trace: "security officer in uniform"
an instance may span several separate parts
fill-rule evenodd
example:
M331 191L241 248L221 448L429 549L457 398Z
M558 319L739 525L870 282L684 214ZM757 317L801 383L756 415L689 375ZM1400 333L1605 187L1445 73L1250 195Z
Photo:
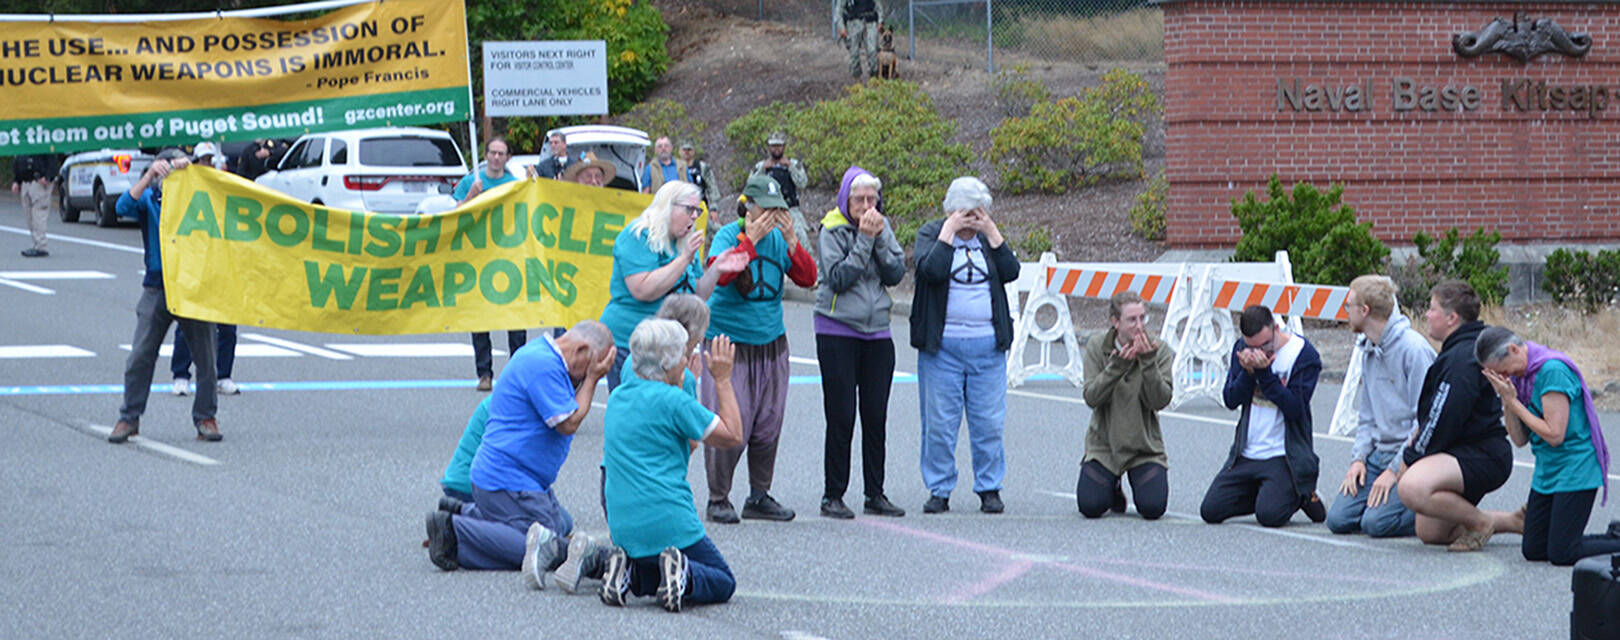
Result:
M877 52L879 44L878 35L878 25L882 22L883 6L879 0L833 0L833 17L840 39L846 42L850 56L850 72L855 79L861 78L860 55L865 52L868 78L878 75Z
M768 158L755 164L749 178L764 174L774 179L781 187L783 197L787 202L795 233L803 246L810 247L805 219L800 210L798 192L806 188L808 181L806 170L798 159L785 156L786 133L778 131L767 139Z
M45 257L49 255L46 248L47 236L46 230L48 219L56 210L59 203L54 194L52 178L57 172L51 155L23 155L14 160L12 192L20 194L22 207L32 241L32 247L21 251L23 257Z

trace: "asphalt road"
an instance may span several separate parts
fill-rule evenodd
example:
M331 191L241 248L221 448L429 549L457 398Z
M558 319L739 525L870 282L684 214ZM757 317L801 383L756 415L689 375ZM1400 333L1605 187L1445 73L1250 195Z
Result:
M529 591L515 573L439 572L426 559L422 520L439 495L437 481L476 402L469 340L461 334L374 338L244 328L235 376L245 393L220 399L221 444L196 442L188 420L190 399L169 395L165 357L138 445L109 446L102 435L114 424L141 273L138 230L53 222L49 259L22 259L27 243L15 198L0 197L0 485L7 488L0 525L0 637L260 638L632 637L901 638L989 637L1252 638L1567 638L1570 570L1522 561L1516 535L1497 536L1482 554L1450 554L1414 541L1332 535L1300 514L1289 527L1265 531L1248 518L1207 526L1193 514L1231 442L1234 413L1199 401L1163 416L1172 480L1169 517L1149 523L1131 514L1083 522L1072 496L1089 411L1067 383L1042 380L1008 394L1006 515L978 514L965 442L958 448L962 479L948 515L922 515L916 383L903 376L895 383L889 426L886 492L909 512L905 518L834 521L819 517L823 426L809 305L788 303L794 375L774 494L801 515L795 522L708 527L736 573L740 587L732 603L670 615L649 602L623 610L604 607L593 596ZM585 532L604 529L596 502L601 416L593 412L581 429L556 489ZM1319 433L1323 496L1335 490L1348 461L1349 441ZM1528 493L1527 463L1483 506L1513 510ZM1318 428L1324 432L1338 387L1324 383L1314 399ZM895 323L899 370L916 371L904 321ZM1588 530L1600 531L1620 510L1614 503L1595 512ZM689 477L702 496L702 464L694 463ZM860 494L858 462L850 498Z

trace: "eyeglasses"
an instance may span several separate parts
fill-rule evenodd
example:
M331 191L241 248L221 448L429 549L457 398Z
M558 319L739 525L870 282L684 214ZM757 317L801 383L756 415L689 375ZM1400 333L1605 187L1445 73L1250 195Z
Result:
M674 203L673 206L676 207L682 207L691 212L697 212L701 211L701 204Z

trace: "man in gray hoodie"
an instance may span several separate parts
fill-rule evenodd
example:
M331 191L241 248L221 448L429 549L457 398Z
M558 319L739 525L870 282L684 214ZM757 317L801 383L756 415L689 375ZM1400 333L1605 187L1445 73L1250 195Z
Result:
M846 520L855 515L842 501L849 479L852 438L857 411L861 419L865 514L899 517L905 512L888 501L883 490L886 438L886 415L896 357L890 331L891 298L886 287L900 283L906 272L904 252L880 208L881 180L857 166L847 169L837 196L838 208L828 212L822 222L818 263L821 269L815 309L815 329L827 425L824 450L825 481L821 515Z
M1359 417L1350 465L1340 488L1341 495L1328 511L1326 524L1333 533L1344 534L1362 531L1373 537L1413 536L1416 515L1403 505L1396 490L1395 464L1417 424L1417 406L1424 376L1437 355L1426 339L1411 328L1409 320L1395 308L1396 285L1389 277L1366 274L1352 281L1345 305L1352 330L1359 334L1355 345L1365 353L1358 395Z

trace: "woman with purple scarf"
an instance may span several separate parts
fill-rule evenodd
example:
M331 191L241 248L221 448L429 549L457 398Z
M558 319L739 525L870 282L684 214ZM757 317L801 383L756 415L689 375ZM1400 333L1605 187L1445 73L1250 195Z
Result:
M1525 340L1504 327L1489 327L1479 335L1474 353L1485 375L1501 399L1507 433L1517 447L1530 443L1536 460L1529 498L1524 508L1523 556L1530 561L1548 560L1554 565L1569 566L1584 557L1620 552L1620 521L1614 522L1604 535L1583 535L1598 488L1603 487L1606 504L1609 455L1588 386L1576 364L1564 353Z

